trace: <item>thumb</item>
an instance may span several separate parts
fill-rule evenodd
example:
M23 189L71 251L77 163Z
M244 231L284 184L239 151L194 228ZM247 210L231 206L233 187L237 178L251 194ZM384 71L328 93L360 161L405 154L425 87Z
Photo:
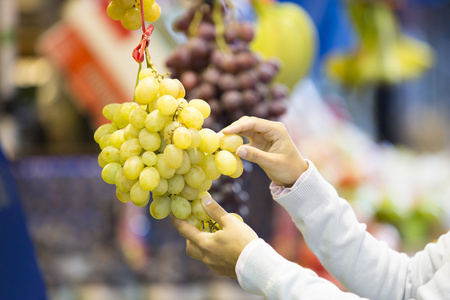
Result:
M270 156L272 154L252 146L242 145L236 149L236 155L243 159L257 164L263 167L267 164L267 162L271 161Z
M208 215L222 227L224 227L225 223L225 218L228 214L219 204L210 197L205 195L202 199L202 204L204 208Z

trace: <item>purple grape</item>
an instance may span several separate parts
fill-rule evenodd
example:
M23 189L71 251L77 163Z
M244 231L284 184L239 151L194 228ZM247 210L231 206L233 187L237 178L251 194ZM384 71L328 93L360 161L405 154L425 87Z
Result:
M181 76L180 80L184 86L186 90L190 90L194 88L199 82L199 77L196 72L190 71L185 71Z
M239 38L244 41L248 43L252 41L254 37L254 29L252 23L248 22L242 22L239 26Z
M239 83L236 79L234 75L227 73L223 73L220 77L218 82L218 86L221 91L225 91L234 90L238 88L239 87Z
M269 113L271 116L278 117L282 115L287 112L287 107L285 101L280 99L276 99L278 100L271 101L269 104Z
M221 98L221 101L225 110L230 111L234 110L240 107L241 107L242 103L243 103L242 94L239 92L235 90L231 90L224 93Z

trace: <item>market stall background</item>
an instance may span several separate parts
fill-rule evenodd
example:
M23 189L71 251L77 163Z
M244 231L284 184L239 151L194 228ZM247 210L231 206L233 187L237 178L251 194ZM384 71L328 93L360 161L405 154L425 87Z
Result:
M132 94L137 68L130 55L141 34L126 32L105 17L103 1L59 1L3 0L1 12L0 142L10 161L31 236L50 299L254 299L233 282L216 276L204 266L185 254L185 243L176 232L169 220L153 220L145 208L124 209L124 205L116 201L113 188L101 180L97 158L99 150L92 137L97 120L93 112L100 110L106 100ZM449 104L448 44L450 3L446 1L398 1L396 12L402 30L428 43L433 49L436 63L417 79L389 85L387 97L390 101L378 107L376 86L372 85L363 89L345 88L326 77L324 69L326 59L336 50L351 51L358 43L352 22L346 12L346 1L296 1L309 13L317 28L318 47L310 73L296 84L287 102L288 112L283 118L302 153L316 162L322 173L354 206L359 216L374 234L399 250L414 252L446 230L450 223L450 157L448 151ZM248 193L246 222L287 258L312 268L322 276L333 280L308 251L286 214L271 202L267 188L269 181L258 167L248 164L252 176L243 177L244 185L229 185L230 189L243 189ZM184 38L172 32L170 25L184 7L177 1L163 1L161 5L163 14L151 43L151 50L159 69L166 69L164 62L170 52ZM242 18L255 21L257 17L248 2L242 1L239 7ZM383 114L374 113L380 108Z

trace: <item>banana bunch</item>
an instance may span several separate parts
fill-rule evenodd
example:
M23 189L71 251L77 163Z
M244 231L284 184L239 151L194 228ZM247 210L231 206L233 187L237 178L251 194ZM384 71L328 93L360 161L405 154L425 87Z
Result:
M356 31L360 39L360 44L358 48L349 53L337 53L330 56L326 62L326 71L329 78L347 86L362 86L368 84L384 83L393 84L403 81L417 78L434 64L434 56L431 47L427 44L401 33L394 12L384 1L371 1L347 0L349 13L354 23Z
M278 58L281 63L281 68L277 76L274 81L284 84L292 90L296 83L308 73L314 61L317 47L316 42L317 33L314 25L309 15L297 4L286 2L280 3L271 1L257 0L251 0L257 16L255 24L255 37L250 46L253 51L260 52L264 58Z

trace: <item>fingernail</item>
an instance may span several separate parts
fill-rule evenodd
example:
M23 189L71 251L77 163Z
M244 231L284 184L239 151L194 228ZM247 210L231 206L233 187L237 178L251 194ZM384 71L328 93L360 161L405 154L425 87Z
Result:
M237 155L242 158L246 157L247 153L247 150L243 148L238 148L236 152L236 156Z
M202 202L204 206L207 206L213 203L213 199L211 197L207 196L203 196L202 198Z

